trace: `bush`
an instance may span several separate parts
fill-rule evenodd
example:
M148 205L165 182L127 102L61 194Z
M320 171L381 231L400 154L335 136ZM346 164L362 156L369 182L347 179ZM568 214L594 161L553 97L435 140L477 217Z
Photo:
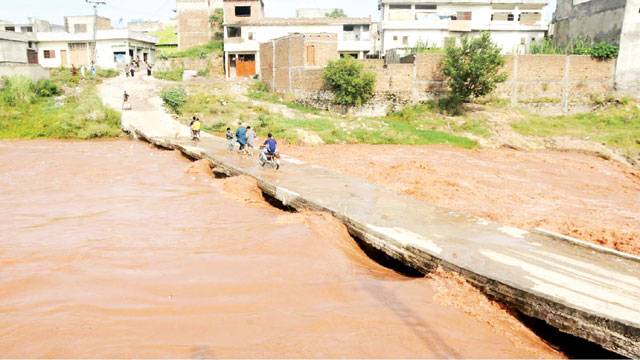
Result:
M50 97L60 95L61 91L57 85L52 81L48 79L44 79L38 81L33 84L33 89L35 94L40 97Z
M617 58L619 51L618 46L605 42L601 42L594 45L591 49L590 55L597 59L603 60Z
M175 81L181 81L183 77L184 72L184 68L173 68L168 71L154 71L153 76L158 79L164 80Z
M336 104L351 106L359 106L367 102L373 97L376 79L375 74L367 71L363 71L363 64L351 58L345 58L330 62L324 71L324 80L327 87L334 95Z
M443 73L446 78L450 91L447 107L454 109L464 102L487 95L494 91L498 83L506 81L507 77L501 70L504 63L504 59L500 52L500 48L492 42L488 32L483 32L479 37L473 38L466 36L462 37L461 46L451 46L446 49L446 54L441 65Z
M560 47L554 44L552 40L546 37L545 39L533 42L530 47L529 52L532 54L546 54L553 55L558 54L581 55L586 55L591 56L596 59L603 60L612 59L618 56L619 49L617 45L605 42L593 43L592 41L585 38L578 38L566 47Z
M160 94L160 96L164 102L173 112L177 114L181 114L182 108L186 102L187 98L187 95L185 91L182 87L176 87L172 88L164 89Z
M10 77L5 77L2 79L3 85L0 94L3 102L14 107L19 104L32 103L36 100L36 95L34 91L34 84L30 79L24 76L14 76Z

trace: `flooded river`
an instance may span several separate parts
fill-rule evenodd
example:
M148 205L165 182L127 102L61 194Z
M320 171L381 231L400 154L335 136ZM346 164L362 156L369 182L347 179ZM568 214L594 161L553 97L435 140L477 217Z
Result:
M6 357L305 357L555 357L560 356L522 325L460 281L446 276L407 278L381 266L366 257L339 223L324 214L290 214L264 204L247 179L212 179L176 153L156 150L143 143L128 141L88 142L0 142L0 355Z

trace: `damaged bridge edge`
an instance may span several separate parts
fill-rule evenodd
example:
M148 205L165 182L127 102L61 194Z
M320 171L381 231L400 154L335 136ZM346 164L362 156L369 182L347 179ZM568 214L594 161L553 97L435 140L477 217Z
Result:
M481 291L488 297L528 316L542 320L562 331L596 343L613 352L632 358L640 358L640 329L622 321L605 318L548 298L503 282L497 281L456 265L418 248L400 243L391 237L374 231L365 225L357 222L345 215L302 197L295 193L267 182L249 173L230 165L223 161L201 151L196 147L186 147L163 138L149 138L136 129L135 134L140 138L161 148L181 151L184 155L196 160L205 159L220 171L230 176L247 175L256 179L259 187L264 193L298 210L310 210L330 213L346 226L350 234L366 244L409 267L425 274L439 266L463 276L468 282ZM537 233L555 240L569 242L576 246L587 247L592 250L620 257L619 252L584 243L583 241L537 229ZM631 260L640 261L637 257L631 256ZM625 253L624 258L630 258Z

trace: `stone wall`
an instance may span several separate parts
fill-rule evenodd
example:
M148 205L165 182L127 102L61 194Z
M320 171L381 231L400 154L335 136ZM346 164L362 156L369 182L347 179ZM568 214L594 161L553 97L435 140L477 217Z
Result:
M571 104L587 103L592 95L614 92L615 61L600 61L587 56L541 55L506 56L504 70L508 77L507 82L499 85L494 95L499 98L508 100L512 103L552 103L562 105L566 111ZM446 92L446 85L440 69L441 55L418 55L414 64L389 64L385 66L383 60L366 60L362 62L366 69L375 73L377 78L376 89L377 99L394 99L403 102L411 102L440 97ZM274 91L291 93L298 97L317 97L317 92L323 88L322 69L315 69L286 67L288 56L279 48L276 58L283 62L281 67L277 66L275 86L270 84ZM296 77L289 82L289 73ZM262 71L263 79L267 80L264 76L270 72Z

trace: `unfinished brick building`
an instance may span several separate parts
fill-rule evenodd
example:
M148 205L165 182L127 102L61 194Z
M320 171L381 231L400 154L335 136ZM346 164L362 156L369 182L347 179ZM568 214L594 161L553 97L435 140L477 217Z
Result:
M176 0L177 21L178 45L178 49L185 49L208 43L213 39L214 33L210 24L210 20L216 9L222 9L222 0Z
M323 86L322 76L318 75L322 73L324 67L331 61L339 58L337 35L328 33L320 33L318 34L294 34L269 41L260 45L260 59L262 80L274 91L285 92L293 92L297 89L314 90L320 90Z

